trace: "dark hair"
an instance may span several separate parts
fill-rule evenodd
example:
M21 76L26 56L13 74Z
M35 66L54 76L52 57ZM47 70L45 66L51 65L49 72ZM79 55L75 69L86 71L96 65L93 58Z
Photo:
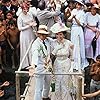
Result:
M8 25L15 25L16 24L14 20L10 20L8 23Z
M46 5L44 0L40 0L38 3L38 7L40 10L44 10Z
M3 11L3 8L1 6L0 9L1 10Z
M3 3L7 3L11 1L12 0L3 0Z
M97 59L95 60L100 59L100 55L99 54L96 58Z
M6 15L9 13L13 15L12 11L10 10L8 11L6 11Z

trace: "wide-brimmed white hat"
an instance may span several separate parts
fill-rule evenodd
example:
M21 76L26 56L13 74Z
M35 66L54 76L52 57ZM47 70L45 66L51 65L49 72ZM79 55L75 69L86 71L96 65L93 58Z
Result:
M85 6L82 0L74 0L77 2L84 6Z
M38 29L37 33L42 34L44 34L48 35L49 33L47 29L47 26L45 25L39 25L39 29Z
M52 33L57 33L65 31L70 31L70 28L66 27L64 23L55 23L50 29L51 32L52 30Z

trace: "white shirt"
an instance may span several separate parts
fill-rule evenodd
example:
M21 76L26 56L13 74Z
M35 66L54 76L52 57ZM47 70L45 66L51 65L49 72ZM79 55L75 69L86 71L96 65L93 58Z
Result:
M98 14L97 14L93 16L91 13L92 12L87 12L85 18L85 22L86 26L87 24L91 26L99 26L97 27L100 28L100 15ZM97 25L97 24L98 24L99 25Z

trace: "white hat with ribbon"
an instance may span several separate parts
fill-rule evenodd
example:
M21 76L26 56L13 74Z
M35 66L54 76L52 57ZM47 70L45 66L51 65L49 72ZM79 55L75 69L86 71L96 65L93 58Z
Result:
M57 33L65 31L70 31L70 28L66 27L64 23L55 23L50 29L51 32L53 33Z

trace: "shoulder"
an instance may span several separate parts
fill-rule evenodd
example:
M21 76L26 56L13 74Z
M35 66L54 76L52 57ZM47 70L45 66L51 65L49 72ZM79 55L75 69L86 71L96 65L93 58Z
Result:
M70 40L65 39L65 41L68 45L69 43L70 48L73 49L74 45Z
M18 20L23 18L23 16L22 11L18 17Z
M73 9L71 13L73 14L77 12L77 9Z
M47 39L49 42L53 42L55 40L50 37L47 37Z
M34 46L34 49L38 47L39 46L41 41L40 40L37 36L36 41L35 39L32 45L33 48Z
M65 43L66 42L70 44L74 44L69 40L65 39Z
M99 18L100 20L100 15L98 14L96 14L97 18Z

